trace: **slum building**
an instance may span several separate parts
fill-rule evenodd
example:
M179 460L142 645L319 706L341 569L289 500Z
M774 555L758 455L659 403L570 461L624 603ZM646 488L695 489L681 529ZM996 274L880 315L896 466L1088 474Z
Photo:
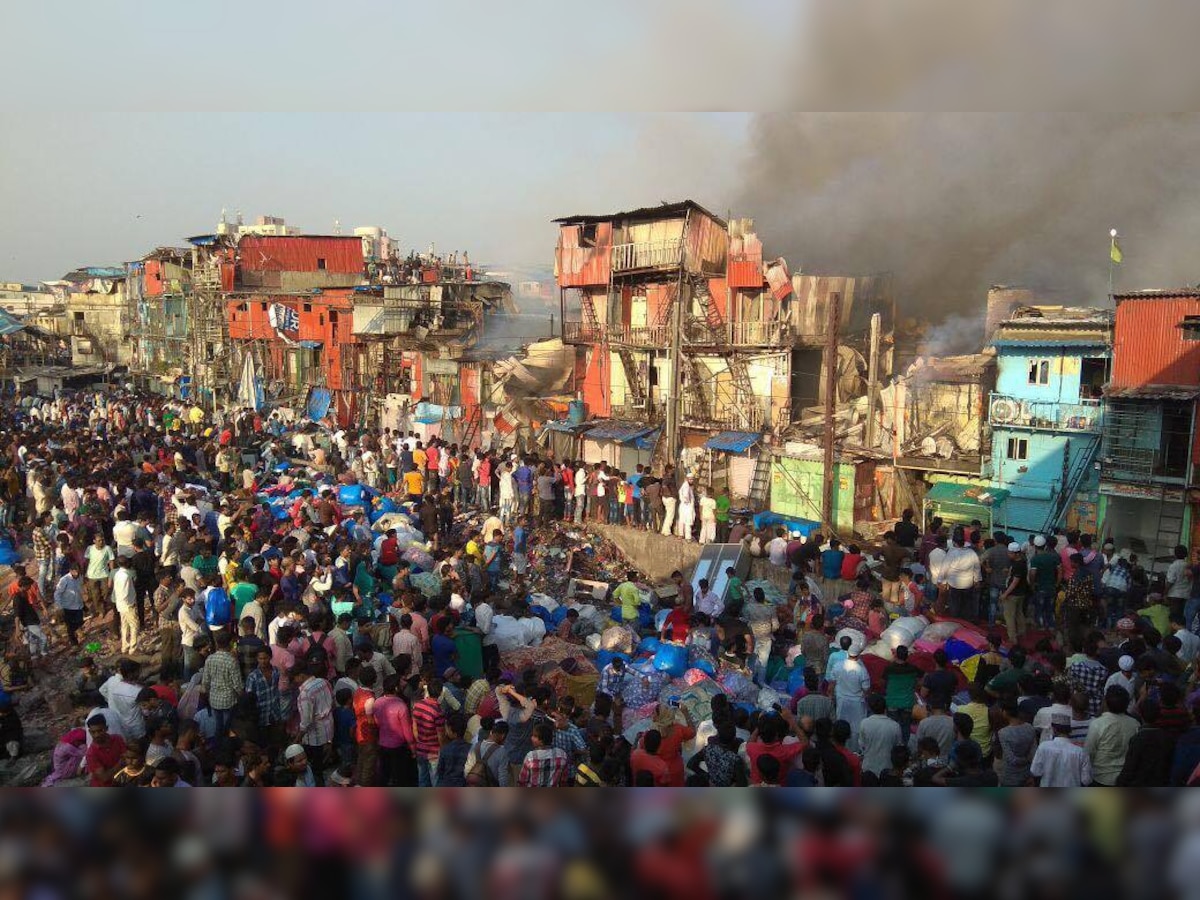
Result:
M424 438L439 436L464 446L476 446L490 438L496 427L493 415L490 355L471 353L485 337L487 316L513 312L511 288L505 282L478 280L468 261L461 264L431 256L421 259L406 283L373 285L355 291L352 324L354 347L344 361L346 389L361 393L370 420L386 427L418 431Z
M691 201L610 214L570 216L556 220L559 230L555 270L559 291L563 341L576 350L574 386L586 420L557 426L579 432L578 453L588 462L607 460L627 472L660 452L664 457L701 452L710 437L734 431L724 443L741 455L789 415L789 334L779 314L782 300L791 294L790 282L781 270L776 292L764 280L761 244L743 221L730 224Z
M132 347L128 335L126 299L126 271L123 267L88 267L77 269L63 276L62 281L66 282L66 316L71 345L71 362L77 366L101 366L109 369L128 366L132 357Z
M1095 533L1098 525L1099 479L1096 465L1103 426L1103 386L1108 382L1112 341L1112 310L1024 306L994 328L991 345L996 352L996 385L988 400L988 418L991 431L991 484L1008 493L1005 522L1007 532L1022 541L1031 534L1045 534L1060 526Z
M1200 398L1200 291L1187 289L1120 294L1116 296L1111 377L1104 389L1104 424L1099 463L1099 533L1114 540L1117 547L1137 553L1147 570L1164 571L1169 564L1176 544L1195 546L1200 539L1199 490L1196 468L1200 452L1196 433L1197 403Z
M678 458L707 484L728 489L736 501L760 508L782 504L780 515L793 518L802 507L812 516L806 489L789 467L811 462L801 448L793 463L782 462L793 426L823 407L830 352L836 356L834 391L842 405L864 393L871 322L878 313L887 337L873 374L890 375L892 310L888 279L790 275L785 260L764 258L763 247L750 219L727 222L690 201L611 214L561 217L555 259L564 342L575 349L576 416L548 424L548 438L560 455L580 455L586 462L607 461L626 471L656 459ZM855 489L851 478L842 518L853 519Z
M303 405L314 419L331 413L339 423L348 424L357 420L359 397L345 381L345 358L353 355L353 289L363 281L364 263L361 237L333 235L244 235L237 241L235 285L223 298L230 352L225 364L232 383L244 366L252 366L262 379L265 397L275 404L297 408Z

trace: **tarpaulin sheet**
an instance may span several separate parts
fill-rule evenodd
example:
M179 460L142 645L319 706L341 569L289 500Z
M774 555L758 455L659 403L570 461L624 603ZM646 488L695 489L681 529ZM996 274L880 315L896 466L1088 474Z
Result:
M0 309L0 336L6 336L23 330L25 327L18 319L3 309Z
M306 414L313 421L318 421L326 416L332 401L331 391L325 388L312 388L306 406Z
M711 438L704 444L707 448L729 453L743 453L760 440L762 435L756 433L733 431L726 431Z
M595 423L587 434L588 440L605 441L621 444L636 444L639 438L643 438L660 429L643 423L610 420ZM654 446L652 441L648 446Z

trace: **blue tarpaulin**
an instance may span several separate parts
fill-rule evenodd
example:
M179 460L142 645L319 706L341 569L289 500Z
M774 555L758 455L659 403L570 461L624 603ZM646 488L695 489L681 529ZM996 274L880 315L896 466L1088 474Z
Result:
M544 428L546 431L550 431L571 434L577 434L586 431L590 428L592 423L582 422L572 422L568 420L553 420L545 423Z
M306 414L313 421L318 421L326 415L331 404L332 396L330 390L323 388L312 388L306 406Z
M417 422L423 424L432 424L440 422L444 419L459 419L463 413L460 406L444 406L423 401L417 403L413 419Z
M24 330L25 326L21 321L3 309L0 309L0 336L6 336Z
M756 433L733 431L727 431L710 438L705 444L706 448L724 452L737 454L744 453L761 439L761 435Z
M604 441L622 444L636 444L639 439L659 430L656 426L648 425L644 423L628 422L616 420L607 420L594 423L592 428L587 433L587 440Z
M642 450L650 451L654 449L658 441L661 434L661 428L654 428L651 431L637 437L631 442L637 449ZM631 443L627 441L623 443Z

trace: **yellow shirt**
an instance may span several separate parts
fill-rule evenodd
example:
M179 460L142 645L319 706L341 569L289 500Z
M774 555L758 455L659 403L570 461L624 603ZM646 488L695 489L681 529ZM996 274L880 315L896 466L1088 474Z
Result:
M204 412L197 406L193 406L188 413L188 418L191 423L198 424L202 422L204 418Z
M419 469L423 471L427 468L427 455L423 449L415 449L413 452L413 460Z
M404 474L404 481L407 492L411 495L419 495L424 493L424 479L419 470L413 470Z
M478 543L473 539L468 541L464 549L465 554L475 559L478 563L482 563L482 552Z
M974 724L970 738L978 743L984 755L988 754L991 748L991 732L988 709L987 705L980 703L972 702L959 707L956 711L970 716Z

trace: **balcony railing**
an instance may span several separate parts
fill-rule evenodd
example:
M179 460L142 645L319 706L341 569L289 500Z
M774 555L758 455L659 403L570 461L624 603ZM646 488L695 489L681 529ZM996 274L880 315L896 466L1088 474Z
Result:
M715 344L739 347L775 347L784 345L788 341L790 333L787 326L781 323L735 322L720 326L715 332L708 326L701 327L695 323L685 329L685 344L707 346ZM668 347L670 343L671 325L645 326L629 326L621 324L597 325L568 321L563 323L563 338L566 343L596 344L606 340L610 343L638 347Z
M565 342L589 344L601 343L606 340L612 344L642 347L664 347L668 345L670 331L669 326L629 326L621 324L615 325L591 325L581 322L563 322L563 337Z
M669 240L620 244L612 246L612 272L618 272L645 269L666 268L681 266L683 259L683 239L678 238Z
M1076 403L1065 403L1024 399L992 392L989 399L989 423L994 427L1021 428L1025 429L1092 433L1101 431L1102 415L1101 400L1082 400Z
M757 402L738 405L729 404L721 405L714 402L711 398L707 404L701 404L694 396L685 395L682 400L682 415L685 422L697 426L726 428L731 430L758 431L764 426L765 416L761 405Z

